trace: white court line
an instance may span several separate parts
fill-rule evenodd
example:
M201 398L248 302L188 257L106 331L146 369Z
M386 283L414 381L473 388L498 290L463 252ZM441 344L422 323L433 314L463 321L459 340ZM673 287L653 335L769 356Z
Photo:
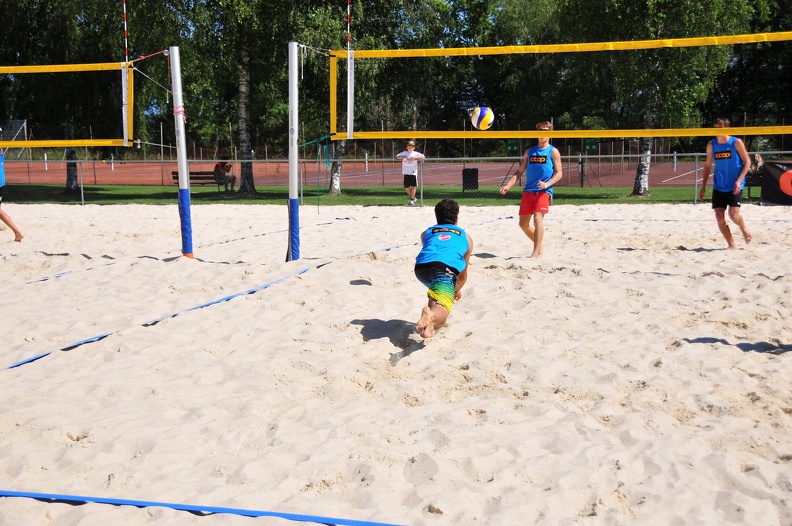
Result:
M701 179L697 176L697 172L703 168L698 168L691 171L686 172L674 177L662 181L662 183L666 183L686 176L692 174L696 173L696 181L698 181Z

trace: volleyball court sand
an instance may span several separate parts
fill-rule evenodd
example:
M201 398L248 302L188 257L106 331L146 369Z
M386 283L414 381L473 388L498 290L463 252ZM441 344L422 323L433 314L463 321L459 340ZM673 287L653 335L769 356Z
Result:
M412 272L420 231L434 223L433 202L424 207L302 207L301 260L285 263L288 213L285 206L208 205L192 207L194 260L182 257L177 206L104 206L8 205L8 210L27 237L15 244L8 230L0 232L3 267L0 402L0 489L257 510L410 525L513 524L792 524L792 275L789 268L791 209L748 205L742 209L754 242L726 252L709 205L649 205L555 206L548 216L544 259L529 260L531 248L516 224L516 206L462 208L460 222L476 242L468 283L447 327L425 342L412 330L426 296ZM293 524L288 520L218 514L202 517L166 508L50 503L24 498L0 498L0 523L20 525L182 524ZM10 369L6 367L49 352L41 359ZM59 350L104 335L99 341Z

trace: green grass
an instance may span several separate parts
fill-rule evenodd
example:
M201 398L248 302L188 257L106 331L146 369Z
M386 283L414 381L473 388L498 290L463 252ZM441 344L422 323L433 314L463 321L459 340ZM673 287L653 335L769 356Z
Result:
M81 204L83 197L86 204L154 204L169 205L178 202L176 187L148 186L86 186L83 192L66 193L63 186L53 185L10 185L5 188L5 201L15 203L36 203ZM692 187L666 187L651 189L651 198L628 197L632 188L592 188L560 187L555 190L554 204L586 205L591 204L692 203L694 191ZM333 196L325 190L314 187L304 189L301 202L305 205L332 206L336 205L379 206L405 206L407 198L402 187L351 187L343 189L341 195ZM500 196L497 187L481 187L477 190L462 191L461 187L438 186L428 186L423 189L423 204L431 205L444 198L456 199L463 206L515 206L519 201L520 191L514 188L507 196ZM288 199L288 188L284 186L266 186L257 188L257 195L227 194L217 191L215 187L195 187L191 189L191 203L195 205L224 203L245 204L284 204ZM756 187L749 198L746 188L744 203L759 202L760 191Z

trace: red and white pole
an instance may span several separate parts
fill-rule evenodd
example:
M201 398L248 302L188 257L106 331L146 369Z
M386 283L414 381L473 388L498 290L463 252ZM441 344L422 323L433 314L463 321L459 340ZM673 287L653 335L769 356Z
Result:
M128 40L127 19L127 15L126 0L123 0L123 31L124 35L125 57L125 62L129 62Z

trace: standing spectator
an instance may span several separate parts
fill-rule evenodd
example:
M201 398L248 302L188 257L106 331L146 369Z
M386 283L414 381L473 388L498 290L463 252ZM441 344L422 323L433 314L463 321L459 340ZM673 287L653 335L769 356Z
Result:
M527 176L519 208L519 226L531 241L532 239L534 246L531 258L537 258L541 255L544 233L543 218L549 211L553 194L553 185L562 178L562 165L559 151L549 143L549 137L540 137L537 144L526 151L516 173L500 188L500 193L505 195L523 173ZM536 125L537 130L544 131L552 131L553 125L546 120Z
M214 168L214 177L217 184L225 186L225 192L229 191L228 185L231 184L231 190L233 193L236 179L235 175L228 175L231 169L231 165L224 161L219 161Z
M0 219L4 223L11 229L15 236L14 241L21 242L24 236L7 213L0 208ZM5 185L4 158L5 151L0 150L0 205L2 204L3 192Z
M409 140L406 145L406 150L398 154L396 158L402 160L402 171L405 191L409 198L409 205L414 206L416 202L417 174L418 168L418 160L426 158L422 153L415 151L415 141Z
M702 184L699 194L699 199L703 201L706 191L706 186L710 173L713 173L712 208L715 212L716 220L721 233L727 242L729 249L735 249L736 245L725 217L727 207L729 217L733 223L738 226L746 243L751 243L752 235L747 229L740 211L743 190L746 176L750 168L751 162L744 143L741 139L727 135L718 135L707 144L706 155ZM714 128L719 129L727 128L731 125L728 118L716 118L713 124Z

